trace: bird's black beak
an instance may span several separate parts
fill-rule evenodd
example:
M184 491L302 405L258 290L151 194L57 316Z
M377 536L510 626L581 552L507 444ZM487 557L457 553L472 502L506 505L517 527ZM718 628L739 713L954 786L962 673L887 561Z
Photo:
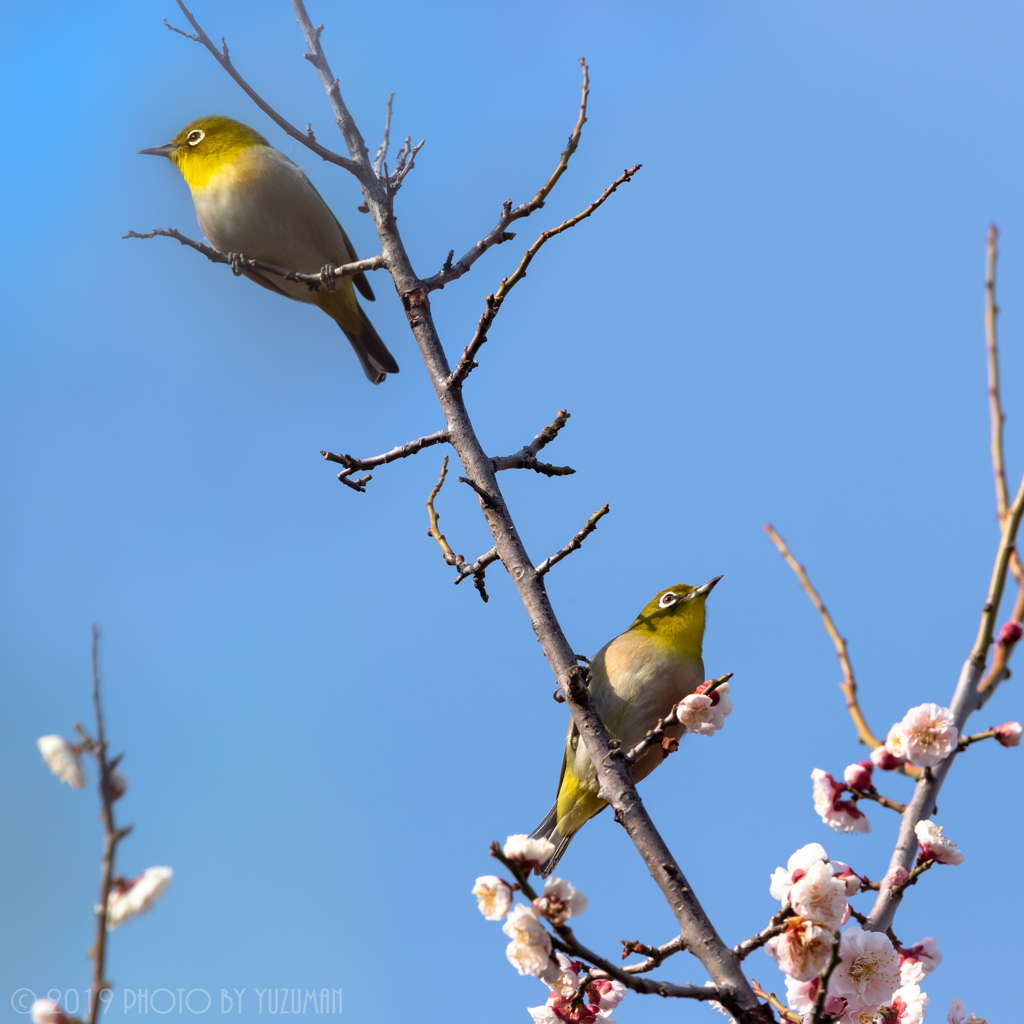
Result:
M139 150L137 155L153 155L162 156L170 159L171 155L176 148L172 143L162 146Z
M721 574L693 590L682 598L684 602L709 593L723 577Z

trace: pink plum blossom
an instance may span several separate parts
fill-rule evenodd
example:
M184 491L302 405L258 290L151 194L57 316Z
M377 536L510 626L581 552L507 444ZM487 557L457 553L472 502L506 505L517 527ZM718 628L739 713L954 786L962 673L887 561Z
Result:
M56 1001L46 998L34 1000L30 1010L30 1014L33 1024L66 1024L68 1019L60 1006Z
M1009 721L1004 723L995 729L995 738L999 743L1005 747L1016 747L1020 745L1023 730L1021 724L1017 722Z
M771 877L770 893L773 898L785 903L789 901L789 893L794 883L800 879L813 864L828 860L827 853L819 843L810 843L799 849L788 859L786 870L778 866Z
M513 892L510 885L503 879L494 875L477 877L471 893L477 898L479 910L486 920L496 921L501 919L507 914L513 899Z
M600 979L591 983L587 991L587 997L590 1003L596 1006L599 1010L606 1011L614 1010L623 999L627 991L625 985L617 980Z
M785 980L787 992L787 1001L791 1010L801 1014L806 1014L813 1010L820 984L820 979L816 976L805 982L798 982L787 976ZM824 1008L826 1013L834 1016L838 1016L844 1013L847 1007L847 1000L830 994L826 998Z
M170 885L173 877L173 870L169 867L149 867L141 875L111 890L107 910L107 928L111 931L132 918L149 911Z
M583 965L580 961L574 961L561 952L555 952L554 956L558 967L558 976L553 980L547 982L551 990L565 996L571 997L575 995L579 986L579 973Z
M844 780L853 789L864 791L873 789L872 774L874 766L870 760L865 760L849 765L844 771Z
M839 799L845 788L844 784L837 783L831 774L815 767L812 773L813 787L813 796L815 809L825 823L837 831L866 833L870 831L870 823L867 818L852 801L844 801Z
M890 1024L922 1024L926 1015L926 1007L929 1002L928 996L920 990L917 984L905 984L893 996L890 1005L894 1015L889 1018Z
M899 960L902 986L918 984L942 962L942 956L937 947L937 938L928 936L909 948L900 948L899 953Z
M786 920L787 930L781 935L769 941L765 947L766 952L775 959L780 969L786 974L798 981L807 981L822 971L830 958L833 936L832 932L805 918L796 916Z
M955 999L951 1002L947 1018L948 1024L988 1024L986 1019L976 1017L973 1012L970 1016L965 1019L965 1008L963 1003L959 999Z
M503 849L503 854L509 860L513 860L523 867L527 875L531 870L549 859L554 851L554 846L549 840L542 838L534 838L523 834L509 835Z
M963 862L964 856L957 846L946 837L941 826L936 826L933 822L926 820L918 822L915 831L921 851L925 858L933 860L939 864L947 864L958 865Z
M541 896L534 900L534 906L538 913L557 924L561 924L570 917L582 915L587 910L588 904L587 898L564 879L550 876L545 882Z
M889 938L883 933L865 931L857 925L843 933L839 951L840 961L831 978L829 991L847 998L850 1003L865 1008L876 1008L887 1001L900 984L899 959L897 952Z
M536 1024L560 1024L593 1024L600 1019L608 1024L616 1024L609 1016L610 1011L603 1011L593 1004L583 1003L573 1006L571 996L567 997L553 992L544 1006L526 1008Z
M845 882L833 877L832 866L825 862L818 862L811 866L802 878L791 889L790 900L796 913L831 931L839 928L848 910Z
M870 755L870 759L874 766L882 770L890 771L895 769L905 763L906 759L893 753L887 745L883 744L875 748Z
M909 880L909 871L902 865L897 865L889 870L886 877L891 887L898 887L903 885Z
M694 693L683 699L677 706L677 717L689 732L701 735L710 736L723 728L725 718L732 714L733 706L728 694L730 689L726 683L706 696L702 691L707 684L701 684Z
M83 789L86 781L80 758L80 749L59 735L45 735L36 741L45 762L55 776L75 789Z
M512 939L506 949L506 957L521 975L532 975L552 984L559 977L559 965L551 958L552 946L550 937L532 907L517 903L510 912L501 930Z
M899 733L891 746L895 734L891 731L887 744L894 753L904 756L915 764L925 767L937 765L942 761L956 748L959 736L951 711L932 703L925 703L909 710L900 723L893 727Z

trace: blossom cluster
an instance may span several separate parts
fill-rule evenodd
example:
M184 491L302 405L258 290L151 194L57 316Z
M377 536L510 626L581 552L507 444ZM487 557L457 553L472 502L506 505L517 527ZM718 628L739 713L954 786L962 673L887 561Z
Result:
M830 961L834 944L838 941L839 962L830 975L824 1003L825 1012L839 1019L840 1024L865 1024L884 1021L917 1024L924 1020L928 998L918 985L942 960L934 938L927 938L907 949L897 948L885 934L867 931L856 925L840 931L852 915L848 899L860 889L862 879L847 864L829 859L821 844L811 843L792 854L785 868L778 867L770 879L771 896L792 907L792 915L785 920L786 931L769 941L765 948L786 975L787 1000L794 1013L811 1013L819 995L822 975Z
M583 914L588 907L586 897L565 880L555 877L546 879L541 893L529 904L513 904L515 891L520 888L495 875L486 875L476 879L472 892L485 919L495 921L506 918L502 930L511 940L506 949L507 958L520 974L537 977L549 987L549 997L543 1005L527 1009L536 1024L594 1024L599 1020L609 1024L616 1024L609 1016L625 995L626 988L621 982L604 979L593 980L580 993L580 974L584 973L582 964L553 949L551 936L543 924L544 918L558 928L571 917ZM549 840L515 835L509 836L502 853L527 875L533 868L547 860L555 850Z
M676 714L680 723L686 727L687 731L698 735L711 736L724 727L724 719L733 712L733 705L729 696L729 687L727 683L718 687L709 694L704 692L711 685L710 681L699 685L694 693L687 696L677 705Z
M149 867L137 878L130 880L123 880L112 888L109 895L107 911L107 928L110 932L134 917L149 911L170 885L173 877L173 869L165 866Z

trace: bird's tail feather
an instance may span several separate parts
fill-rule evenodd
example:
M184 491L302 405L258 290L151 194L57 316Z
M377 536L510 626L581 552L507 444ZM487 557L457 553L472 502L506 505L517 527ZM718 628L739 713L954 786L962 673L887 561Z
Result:
M381 339L364 311L359 307L360 323L354 330L339 323L355 351L366 377L373 383L378 384L384 380L386 374L399 372L399 368L394 358Z
M557 803L552 807L543 820L531 834L530 838L542 838L546 839L554 844L555 850L549 859L535 869L536 874L542 878L547 878L552 872L563 855L575 833L568 836L562 836L558 830L558 824Z

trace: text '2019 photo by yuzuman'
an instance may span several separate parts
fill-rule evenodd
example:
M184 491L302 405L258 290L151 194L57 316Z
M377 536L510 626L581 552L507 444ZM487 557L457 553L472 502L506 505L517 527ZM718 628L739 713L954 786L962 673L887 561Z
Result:
M0 652L3 807L0 1017L46 1024L174 1018L343 1017L358 1024L715 1024L1005 1024L1016 1020L1023 705L1013 657L1024 633L1024 128L1024 9L1012 3L668 2L355 4L342 0L117 0L0 10L7 117L5 323L0 380Z

